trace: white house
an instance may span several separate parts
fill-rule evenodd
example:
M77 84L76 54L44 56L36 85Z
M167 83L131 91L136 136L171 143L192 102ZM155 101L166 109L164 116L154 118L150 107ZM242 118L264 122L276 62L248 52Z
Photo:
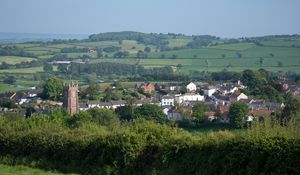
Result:
M209 97L213 95L217 90L214 86L209 86L203 89L204 93L204 95L210 96Z
M174 106L175 97L171 95L166 95L162 96L161 106Z
M204 98L204 96L198 94L192 93L186 93L182 95L179 97L179 102L180 104L187 101L202 101L206 100Z
M187 92L195 92L197 90L197 86L192 82L190 82L186 87Z
M248 98L248 96L243 93L238 94L240 93L234 93L229 96L231 102L232 101L235 102L233 101L247 100Z

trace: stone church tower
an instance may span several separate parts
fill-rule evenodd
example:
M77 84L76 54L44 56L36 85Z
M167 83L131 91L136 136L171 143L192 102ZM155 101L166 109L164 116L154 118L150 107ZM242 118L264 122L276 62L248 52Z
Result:
M78 85L76 84L73 81L69 84L64 86L63 93L63 106L70 114L74 114L79 112L78 97Z

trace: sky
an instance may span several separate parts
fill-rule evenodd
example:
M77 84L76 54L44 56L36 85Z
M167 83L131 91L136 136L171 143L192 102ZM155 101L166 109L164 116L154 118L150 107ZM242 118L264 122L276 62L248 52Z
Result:
M0 0L0 32L27 33L77 34L87 34L122 31L136 31L150 33L181 33L191 35L201 35L206 34L213 35L225 38L238 37L245 37L269 35L282 34L300 34L300 0Z

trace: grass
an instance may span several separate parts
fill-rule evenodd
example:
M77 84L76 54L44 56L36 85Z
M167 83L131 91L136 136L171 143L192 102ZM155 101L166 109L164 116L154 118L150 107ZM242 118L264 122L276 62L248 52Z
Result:
M15 64L23 62L29 62L33 60L37 60L34 58L27 57L11 56L0 56L0 63L4 61L9 64Z
M42 170L41 169L33 168L25 166L19 165L13 165L15 166L0 164L0 175L62 175L62 173L55 172Z
M222 44L215 46L210 47L210 48L221 49L228 50L239 51L243 51L251 48L255 46L255 44L251 43L238 43L236 44Z
M0 73L22 73L31 74L39 72L42 72L43 71L43 67L42 66L40 67L24 68L12 69L8 69L0 70Z
M168 46L172 48L175 47L180 47L185 46L191 41L193 40L190 38L176 38L174 39L168 39L168 43L169 42Z

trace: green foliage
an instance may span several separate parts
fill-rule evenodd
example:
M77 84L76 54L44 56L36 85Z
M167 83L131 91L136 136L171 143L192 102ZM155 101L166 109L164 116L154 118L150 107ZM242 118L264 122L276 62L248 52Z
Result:
M208 109L208 106L206 104L202 104L201 103L194 105L192 109L193 113L192 112L192 117L196 119L198 122L202 122L206 120L207 119L207 115L206 117L205 113Z
M64 172L83 174L178 174L296 174L300 170L299 163L300 145L299 128L283 127L275 123L253 124L249 129L238 133L226 131L210 132L205 135L194 136L180 129L143 120L138 120L124 124L113 132L107 132L101 127L86 122L79 126L71 129L67 127L59 127L48 116L34 116L26 120L8 121L0 117L0 162L8 164L23 164L45 169L53 169ZM88 114L84 112L84 115L76 117L82 119Z
M46 72L52 72L53 70L53 66L50 64L49 63L45 63L43 66L43 70Z
M150 104L145 104L141 106L136 108L134 111L134 118L144 118L148 120L153 120L162 123L164 123L166 119L166 117L162 110L161 110L159 106Z
M52 77L45 82L43 86L43 90L42 94L43 98L48 99L58 100L61 96L63 92L63 81L61 79L54 77Z
M90 84L88 88L86 90L86 96L87 96L89 100L97 100L99 99L100 91L101 90L99 84L95 83L91 83L93 84Z
M8 76L4 78L3 82L7 84L14 84L16 82L16 78L13 76Z
M243 103L237 102L233 104L230 107L229 111L230 123L233 127L238 128L242 128L245 124L245 119L247 116L249 111L249 107L245 104Z
M109 109L103 109L93 108L86 111L92 116L92 120L96 123L100 125L107 126L108 126L113 129L114 128L118 128L120 124L119 118L117 114L113 111Z

